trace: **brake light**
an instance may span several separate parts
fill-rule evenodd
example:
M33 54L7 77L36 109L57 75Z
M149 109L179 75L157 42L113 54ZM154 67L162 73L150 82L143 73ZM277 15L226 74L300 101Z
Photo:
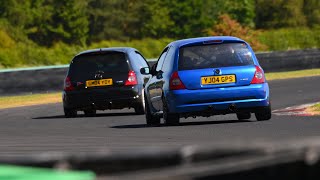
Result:
M186 89L185 85L184 85L179 76L177 71L176 71L172 73L170 80L169 89L172 90Z
M130 70L128 74L128 78L125 83L126 86L130 86L137 85L138 84L136 75L134 71Z
M66 91L70 91L74 90L74 86L73 88L70 77L66 77L64 84L64 90Z
M221 40L211 40L207 41L204 41L203 44L210 44L219 43L223 43L223 41Z
M256 69L255 74L251 82L251 84L261 84L265 82L265 76L263 72L263 71L260 66L255 66Z

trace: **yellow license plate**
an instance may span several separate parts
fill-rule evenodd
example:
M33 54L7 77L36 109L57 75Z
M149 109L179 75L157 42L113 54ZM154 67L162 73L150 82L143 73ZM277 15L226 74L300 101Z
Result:
M202 85L215 84L221 84L232 83L236 82L236 80L235 75L225 75L223 76L213 76L201 77L201 83Z
M86 81L86 86L88 87L99 86L103 86L112 85L113 83L112 79L103 79L99 80L90 80Z

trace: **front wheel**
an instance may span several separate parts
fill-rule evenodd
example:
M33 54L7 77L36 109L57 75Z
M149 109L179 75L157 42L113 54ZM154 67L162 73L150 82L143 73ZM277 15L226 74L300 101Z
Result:
M134 108L136 114L140 115L145 114L145 110L146 108L144 94L144 90L142 90L142 93L137 104Z
M272 114L271 111L271 107L270 106L266 107L266 108L255 113L255 116L258 121L261 121L270 120L272 115L270 114Z
M145 112L146 122L148 126L156 126L160 125L160 117L152 114L149 108L148 102L145 98Z
M165 125L170 126L172 126L179 125L180 115L176 113L170 113L165 100L163 100L163 117Z

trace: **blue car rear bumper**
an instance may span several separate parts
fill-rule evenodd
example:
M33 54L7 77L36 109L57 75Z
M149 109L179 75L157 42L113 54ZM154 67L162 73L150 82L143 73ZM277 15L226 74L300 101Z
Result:
M236 107L238 109L244 109L248 111L270 106L269 97L269 87L267 83L262 84L253 84L246 86L235 87L221 88L208 89L194 90L181 90L167 91L166 95L169 111L173 113L188 113L205 111L209 109L216 111L223 111L227 112L231 105Z

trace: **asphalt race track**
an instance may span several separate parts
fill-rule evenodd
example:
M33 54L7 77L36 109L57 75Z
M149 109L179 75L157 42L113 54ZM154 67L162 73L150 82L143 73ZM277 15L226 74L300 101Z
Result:
M112 151L134 151L149 148L172 148L187 145L212 145L223 143L245 143L253 141L286 141L315 136L320 136L320 117L279 116L273 115L272 119L268 121L260 122L255 121L254 115L249 121L238 121L235 115L215 116L208 118L195 118L181 119L181 125L173 127L159 126L161 127L147 127L145 124L145 119L143 115L135 115L133 110L129 109L109 111L98 111L97 117L85 117L81 116L77 118L69 119L64 118L61 104L46 105L16 108L6 109L0 110L0 156L19 155L23 155L31 153L54 151L61 151L70 153L98 151L108 149ZM272 108L273 110L295 105L320 101L320 76L286 80L278 80L269 82L271 89Z

